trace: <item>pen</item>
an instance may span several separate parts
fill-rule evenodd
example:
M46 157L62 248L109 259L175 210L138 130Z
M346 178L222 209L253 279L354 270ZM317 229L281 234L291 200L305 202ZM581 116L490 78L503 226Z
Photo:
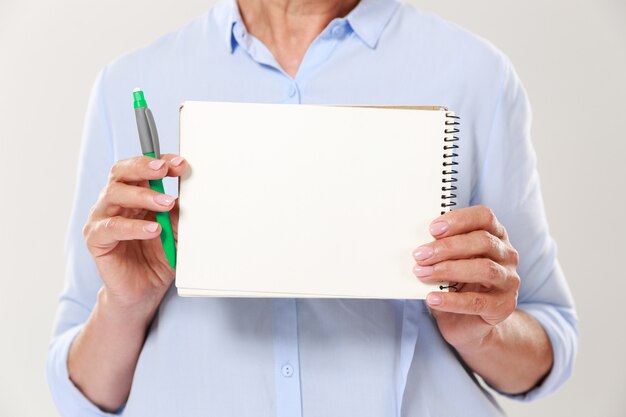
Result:
M138 88L133 90L134 108L140 142L143 155L154 158L160 158L159 140L155 122L152 113L148 107L142 90ZM162 244L167 260L172 268L176 269L176 251L173 231L170 219L169 212L155 212L157 222L161 225L162 229L160 236ZM163 183L161 179L149 180L150 188L160 193L164 193Z

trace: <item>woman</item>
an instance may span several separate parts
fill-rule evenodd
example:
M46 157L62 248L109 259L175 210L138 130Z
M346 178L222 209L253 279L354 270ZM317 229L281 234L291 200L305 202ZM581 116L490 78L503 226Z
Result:
M241 0L237 3L223 0L190 24L108 65L100 73L93 90L87 115L79 180L68 243L67 284L60 303L47 366L52 395L62 415L188 416L211 415L345 416L501 415L498 405L476 380L474 372L501 394L528 401L554 391L570 374L576 347L576 320L571 297L556 258L554 243L548 234L530 140L530 112L525 93L509 61L489 44L455 26L392 0ZM153 211L171 211L175 228L178 210L174 196L154 194L147 186L148 179L179 176L189 167L183 155L165 154L161 160L140 157L132 111L129 106L130 91L139 84L147 93L159 127L163 151L176 149L178 104L185 100L297 103L388 104L446 104L463 117L460 194L461 208L432 221L433 242L415 242L415 279L462 282L458 293L430 294L426 301L285 299L186 299L177 297L171 286L175 274L162 253ZM176 183L168 182L165 190L173 194Z

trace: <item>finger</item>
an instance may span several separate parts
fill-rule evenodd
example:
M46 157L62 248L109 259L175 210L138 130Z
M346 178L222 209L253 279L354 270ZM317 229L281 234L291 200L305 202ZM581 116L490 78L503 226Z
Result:
M516 279L510 275L507 269L490 259L484 258L476 258L474 259L469 259L440 262L432 266L424 266L416 265L413 270L415 275L422 281L426 283L447 282L454 282L480 284L488 289L498 289L502 290L515 288L516 283Z
M88 223L83 230L86 243L92 253L96 256L116 245L119 241L134 240L146 240L158 237L161 231L161 226L156 222L126 218L119 216L112 217Z
M492 324L496 324L506 318L515 310L517 302L516 296L512 293L480 292L458 292L452 293L434 292L427 295L426 301L429 307L434 310L452 313L472 315L479 315L486 321Z
M415 260L421 265L431 265L446 260L467 259L477 257L481 257L488 258L501 263L514 263L516 258L516 252L510 245L484 230L480 230L460 235L454 235L436 240L426 245L421 246L414 250L413 255Z
M175 154L164 154L160 157L167 162L168 166L168 170L166 176L173 177L179 177L185 172L189 165L185 158Z
M506 229L500 224L492 210L485 206L481 205L458 209L446 213L440 216L433 221L430 226L430 233L437 239L450 236L467 233L478 230L485 230L497 237L502 239L506 238Z
M168 173L169 165L165 160L142 156L122 160L118 161L112 166L109 177L109 182L140 182L146 180L162 179Z
M113 216L119 213L119 208L139 209L162 212L171 210L174 206L175 198L166 194L160 193L149 188L145 187L129 185L124 183L116 182L110 182L104 189L92 212L92 217L96 219Z

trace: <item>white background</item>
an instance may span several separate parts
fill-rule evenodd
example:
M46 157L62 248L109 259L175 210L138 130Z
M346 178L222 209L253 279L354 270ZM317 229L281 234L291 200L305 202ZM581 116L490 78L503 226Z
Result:
M625 107L626 81L626 3L622 0L489 1L485 0L416 0L417 6L433 11L492 41L510 57L528 90L534 113L533 139L536 146L545 201L552 232L559 245L561 261L577 302L580 319L580 350L573 378L554 396L525 406L501 400L511 416L626 416L626 350L625 277L621 269L625 254L624 190L626 147ZM63 243L70 212L83 118L90 88L98 70L116 56L146 44L207 10L211 0L106 0L0 0L0 171L1 175L0 214L0 417L55 416L44 378L44 363L57 296L62 287L64 268ZM444 401L454 401L454 392L441 394Z

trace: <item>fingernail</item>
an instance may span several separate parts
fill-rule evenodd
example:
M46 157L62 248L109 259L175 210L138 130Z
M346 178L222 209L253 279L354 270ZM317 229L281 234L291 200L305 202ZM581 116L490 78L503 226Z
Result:
M413 252L413 254L414 258L419 261L422 261L427 259L431 257L432 256L434 252L432 247L426 246L422 246L418 248Z
M148 164L151 169L155 170L159 170L165 163L165 161L160 159L155 159L151 161Z
M168 206L174 201L173 197L170 196L165 194L158 193L153 198L156 203L159 204L163 206Z
M413 268L413 270L416 276L421 278L430 277L433 273L433 267L431 266L420 266L418 265Z
M184 158L177 156L170 161L170 165L177 167L181 165L184 160Z
M427 297L427 303L432 306L437 306L443 303L443 298L438 294L429 294Z
M440 235L446 232L447 231L449 226L447 222L441 221L440 221L433 223L430 227L430 231L431 235L436 236Z
M143 226L144 231L151 233L154 233L158 228L158 223L156 223L152 222Z

